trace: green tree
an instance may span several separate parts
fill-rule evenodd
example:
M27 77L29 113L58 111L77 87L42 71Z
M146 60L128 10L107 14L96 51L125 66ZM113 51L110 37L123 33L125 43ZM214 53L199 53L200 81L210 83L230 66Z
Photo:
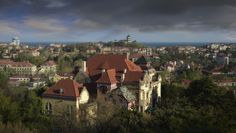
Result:
M72 58L68 55L60 55L58 59L58 72L67 73L68 73L72 72L73 68L73 62Z
M193 81L190 85L188 89L186 91L186 95L189 99L189 101L198 106L211 105L218 105L219 100L223 97L226 92L225 90L220 88L215 85L213 81L209 78L204 78L202 79Z
M12 101L10 97L5 96L1 91L0 94L0 102L1 100L0 109L0 119L3 123L14 122L19 121L18 103L17 105L17 103Z
M75 78L78 83L89 83L90 82L90 78L89 77L86 73L82 72L78 72Z
M2 89L6 89L8 86L8 76L7 72L3 71L0 71L0 88Z
M34 133L31 131L26 127L25 126L25 125L19 122L20 123L13 123L15 124L10 123L6 124L0 123L0 132L3 133Z

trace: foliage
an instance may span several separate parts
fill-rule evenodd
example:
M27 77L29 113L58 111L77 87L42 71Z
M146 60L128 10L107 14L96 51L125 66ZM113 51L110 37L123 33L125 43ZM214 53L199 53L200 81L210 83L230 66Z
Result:
M1 100L0 109L0 124L1 122L7 126L4 127L3 129L0 125L0 130L4 129L5 128L8 128L8 125L13 127L12 132L15 132L15 128L20 131L22 130L20 128L28 127L31 131L38 132L48 132L50 129L46 126L50 125L50 119L42 114L42 112L41 107L42 107L40 98L36 96L36 92L34 91L30 91L26 89L22 88L15 88L11 90L4 90L0 91L0 102ZM17 126L18 123L22 123L24 127L19 127Z
M3 71L0 71L0 88L3 89L7 88L8 86L7 81L8 83L8 76L7 72Z
M27 53L22 53L18 54L18 56L13 60L16 61L28 61L33 64L37 66L41 65L42 64L46 61L47 58L42 56L33 56Z
M0 132L3 133L34 133L31 131L21 123L17 123L13 124L10 123L6 124L0 123Z
M75 78L75 80L79 83L89 83L90 82L90 78L89 77L86 73L82 72L78 72Z
M63 73L68 73L72 72L73 61L71 57L68 55L60 55L58 58L58 72Z
M108 46L113 47L117 46L121 47L125 47L138 48L142 48L145 46L143 44L136 42L129 43L121 42L109 42L105 44L104 45L104 46Z
M181 72L180 73L176 78L178 80L188 79L189 80L197 80L202 78L203 77L203 73L202 75L201 71L197 70L188 69L186 70L185 70Z

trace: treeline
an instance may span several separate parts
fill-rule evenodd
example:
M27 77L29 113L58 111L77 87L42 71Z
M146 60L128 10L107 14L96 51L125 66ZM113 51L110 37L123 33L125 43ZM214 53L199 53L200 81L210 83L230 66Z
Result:
M140 48L144 48L144 45L140 43L136 42L127 43L123 42L108 42L104 44L104 46L113 47L125 47Z

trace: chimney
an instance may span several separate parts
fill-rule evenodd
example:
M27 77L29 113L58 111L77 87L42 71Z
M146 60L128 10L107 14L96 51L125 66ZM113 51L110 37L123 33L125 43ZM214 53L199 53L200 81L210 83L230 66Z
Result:
M128 51L126 54L126 58L129 59L130 53Z
M125 77L125 73L122 73L121 78L121 82L124 82Z
M125 75L127 71L126 67L123 72Z
M161 75L160 74L158 77L158 81L160 81L161 83L162 79Z
M85 72L86 72L87 68L86 63L86 61L83 61L82 64L82 71Z
M127 73L127 71L126 67L121 75L121 82L124 82L126 71Z

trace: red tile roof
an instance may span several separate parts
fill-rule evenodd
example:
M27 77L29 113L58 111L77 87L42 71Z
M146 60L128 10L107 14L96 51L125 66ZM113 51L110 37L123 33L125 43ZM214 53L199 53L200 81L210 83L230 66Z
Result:
M110 84L114 84L118 82L116 79L116 74L115 69L111 69L107 70L107 71L102 73L101 77L95 82L97 83L103 83Z
M109 69L110 67L109 63L107 62L105 62L98 68L103 69Z
M127 72L125 75L124 83L125 81L125 83L136 82L140 82L138 81L142 79L144 74L140 72L135 72L129 71L131 72Z
M0 59L0 65L5 65L12 64L14 62L12 60L6 59Z
M48 61L44 63L43 66L53 66L57 64L53 61Z
M10 65L14 67L32 67L35 66L28 61L19 62L15 62L11 60L5 59L0 59L0 66L6 65Z
M70 99L74 100L78 97L80 96L80 91L82 90L83 86L84 85L80 84L73 80L69 79L63 79L59 81L54 85L50 88L45 91L42 95L43 97L54 98ZM60 93L60 89L64 90L63 91L63 93Z
M31 67L35 66L28 61L24 61L22 62L15 62L12 64L10 64L14 67Z
M104 73L100 80L98 75L101 74L103 69L109 70L110 69L115 69L113 70L115 73L115 77L117 77L118 82L120 79L121 73L123 73L126 68L125 80L124 83L125 81L130 82L135 82L140 80L143 75L143 70L137 65L128 59L126 55L122 55L106 54L99 54L101 55L96 55L87 60L87 72L90 77L98 77L98 78L94 78L94 81L100 82L99 81L103 80L105 81ZM107 75L106 78L108 77ZM112 73L111 75L113 75ZM106 81L108 81L107 79Z
M124 71L122 70L127 69L127 71L142 71L140 67L134 64L134 63L127 59L128 58L124 55L116 55L110 54L104 55L106 54L99 54L101 55L96 55L88 59L87 63L88 71L89 75L95 71L97 70L101 70L101 68L102 66L110 69L114 68L117 71Z

